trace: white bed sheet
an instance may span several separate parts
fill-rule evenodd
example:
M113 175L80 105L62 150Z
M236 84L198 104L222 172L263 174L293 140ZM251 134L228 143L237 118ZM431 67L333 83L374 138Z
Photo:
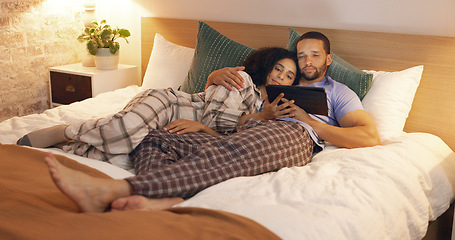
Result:
M449 147L439 138L431 134L419 133L403 133L403 135L385 142L381 146L348 150L330 146L322 152L316 155L311 163L304 167L284 168L277 172L251 177L239 177L220 183L201 192L192 198L178 205L181 206L193 206L224 210L248 217L262 224L284 239L420 239L424 236L429 220L433 220L445 211L453 198L452 184L450 173L455 171L455 156ZM66 124L92 118L110 115L120 110L141 88L135 85L112 92L101 94L92 99L48 110L41 114L13 118L0 123L0 144L12 144L20 137L30 131L58 124ZM129 172L106 163L69 154L62 154L99 170L115 178L122 178L133 175ZM45 151L60 151L53 149L47 149Z
M312 162L304 167L284 168L277 172L253 177L244 177L228 180L205 190L180 205L212 208L236 213L252 219L262 224L284 239L401 239L421 239L425 234L429 220L433 220L447 209L452 198L451 186L440 163L442 161L455 161L453 154L441 140L433 135L413 133L403 135L381 146L349 150L333 148L327 149L315 156Z
M33 114L21 117L14 117L6 120L0 123L0 143L5 144L12 144L25 134L31 131L60 124L69 124L78 122L89 119L102 117L114 114L122 109L132 97L142 90L142 88L132 84L131 86L110 92L102 93L93 98L87 99L83 101L61 106L47 110L40 114Z

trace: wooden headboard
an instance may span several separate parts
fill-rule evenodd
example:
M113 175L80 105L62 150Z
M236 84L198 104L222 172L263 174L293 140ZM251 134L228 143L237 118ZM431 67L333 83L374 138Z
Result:
M449 37L358 31L314 28L291 26L301 33L311 30L321 31L328 36L331 41L333 51L338 55L358 68L371 70L394 71L402 70L417 65L424 65L424 70L421 82L416 94L411 111L405 126L405 132L425 132L434 134L440 137L454 150L455 146L455 131L454 127L455 119L455 63L451 61L455 56L455 37ZM144 17L141 22L142 26L142 45L142 77L146 69L153 44L154 35L158 32L168 40L177 44L194 48L196 44L196 37L198 25L198 20L171 19L167 18ZM204 21L223 34L234 40L251 47L258 48L266 46L280 46L285 47L288 39L288 26Z

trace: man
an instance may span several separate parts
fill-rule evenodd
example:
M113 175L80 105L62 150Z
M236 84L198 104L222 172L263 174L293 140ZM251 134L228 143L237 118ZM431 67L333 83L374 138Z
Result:
M297 57L302 77L299 84L303 86L320 87L325 87L329 105L329 116L312 115L305 112L304 110L293 104L291 106L294 110L294 119L302 124L310 133L316 144L322 149L324 145L325 140L337 146L349 148L366 147L374 146L380 144L380 141L375 124L370 116L364 109L359 99L354 92L344 85L333 80L329 77L325 76L327 68L332 62L333 58L330 52L330 43L327 37L321 33L317 32L307 32L301 36L297 44ZM238 67L236 68L225 68L214 72L209 76L207 85L215 84L222 85L231 90L232 86L239 89L243 88L243 81L236 72L244 67Z

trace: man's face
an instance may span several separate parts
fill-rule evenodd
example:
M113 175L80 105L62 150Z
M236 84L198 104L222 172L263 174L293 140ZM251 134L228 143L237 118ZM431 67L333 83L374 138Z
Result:
M315 82L321 81L325 74L327 69L327 66L331 64L332 60L332 56L326 53L323 46L323 41L316 39L305 39L297 43L297 53L299 68L302 74L302 80L305 80L309 82L308 84Z

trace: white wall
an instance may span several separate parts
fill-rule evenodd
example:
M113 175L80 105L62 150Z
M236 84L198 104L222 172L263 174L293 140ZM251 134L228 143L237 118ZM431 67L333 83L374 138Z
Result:
M131 31L132 35L130 45L122 44L121 62L140 66L140 16L150 16L241 22L314 27L359 30L450 36L455 37L455 0L321 0L317 1L311 0L228 0L111 0L96 0L97 6L97 17L106 19L114 25L127 28Z

